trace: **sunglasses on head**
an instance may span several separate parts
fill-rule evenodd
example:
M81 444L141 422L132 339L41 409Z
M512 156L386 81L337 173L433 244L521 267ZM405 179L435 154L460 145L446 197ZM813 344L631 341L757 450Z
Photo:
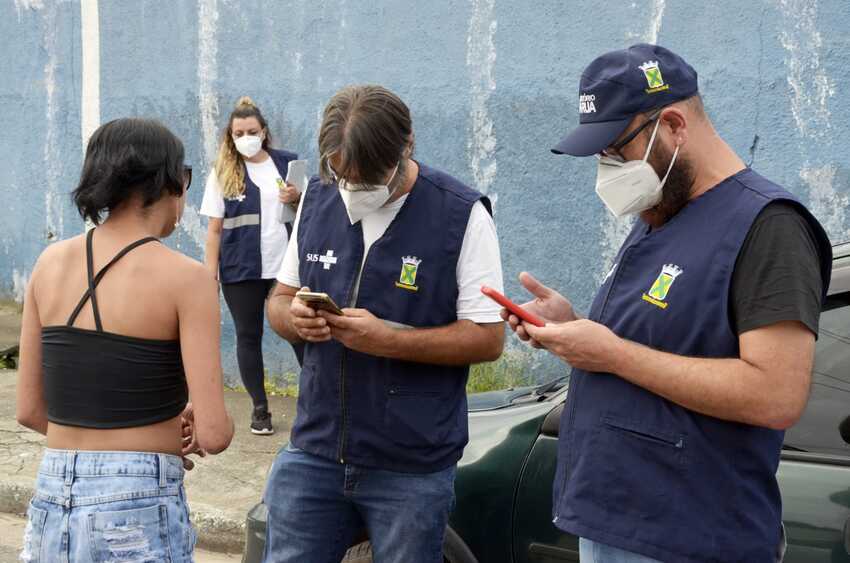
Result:
M183 177L184 191L188 191L191 184L192 178L192 166L188 165L184 165L183 172Z

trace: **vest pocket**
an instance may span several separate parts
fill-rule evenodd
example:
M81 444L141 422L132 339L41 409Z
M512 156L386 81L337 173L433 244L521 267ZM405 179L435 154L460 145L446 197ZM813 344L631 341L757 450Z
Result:
M230 280L238 277L243 267L242 258L240 251L240 242L234 242L226 243L222 242L220 249L219 265L220 267L220 276L222 280Z
M642 440L659 445L664 445L679 449L684 449L684 437L655 430L645 430L638 425L633 423L626 423L613 419L609 417L605 417L602 424L615 431L621 432L635 439Z
M406 388L393 386L388 390L385 417L385 423L388 435L395 443L409 447L427 448L444 444L456 424L456 418L452 402L440 392Z
M590 465L598 470L599 480L595 488L604 500L605 508L609 515L628 515L640 520L629 520L613 517L612 532L633 534L635 526L642 527L651 538L655 530L661 531L675 529L680 505L689 494L686 480L686 435L658 429L636 421L619 418L609 414L602 417L593 442L588 449L593 461Z

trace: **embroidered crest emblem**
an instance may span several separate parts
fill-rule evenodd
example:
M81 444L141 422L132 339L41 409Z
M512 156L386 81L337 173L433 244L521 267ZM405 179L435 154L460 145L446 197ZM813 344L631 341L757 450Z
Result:
M683 272L681 268L673 264L665 264L662 268L661 272L647 293L643 294L642 299L663 309L667 308L668 304L666 300L673 283Z
M418 268L422 261L414 256L406 256L402 258L402 263L401 272L399 278L395 285L400 288L407 289L413 291L417 291L416 280Z
M669 89L669 85L665 83L660 69L658 61L648 61L638 67L643 71L649 87L644 91L649 94L667 90Z

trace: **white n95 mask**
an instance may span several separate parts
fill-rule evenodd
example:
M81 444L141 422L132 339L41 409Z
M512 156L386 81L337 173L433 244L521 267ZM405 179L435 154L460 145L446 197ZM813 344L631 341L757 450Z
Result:
M656 124L644 157L640 160L623 162L607 156L600 156L597 169L596 192L608 209L617 217L641 212L656 206L661 200L663 187L676 160L679 149L677 145L664 178L659 180L657 173L647 161L653 145L660 122L660 119Z
M235 146L238 152L247 158L251 158L257 154L262 148L262 138L258 136L248 135L244 135L244 136L234 139Z
M390 199L391 195L388 185L391 184L398 170L398 164L386 185L358 184L354 185L343 179L338 179L338 189L344 204L351 223L353 225L381 207Z

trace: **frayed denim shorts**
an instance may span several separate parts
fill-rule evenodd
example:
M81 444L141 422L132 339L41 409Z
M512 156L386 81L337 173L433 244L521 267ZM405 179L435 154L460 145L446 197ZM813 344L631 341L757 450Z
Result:
M47 449L40 466L34 496L29 505L21 561L66 563L119 561L150 562L192 562L195 539L183 485L184 472L181 457L164 454L133 452L96 452Z

